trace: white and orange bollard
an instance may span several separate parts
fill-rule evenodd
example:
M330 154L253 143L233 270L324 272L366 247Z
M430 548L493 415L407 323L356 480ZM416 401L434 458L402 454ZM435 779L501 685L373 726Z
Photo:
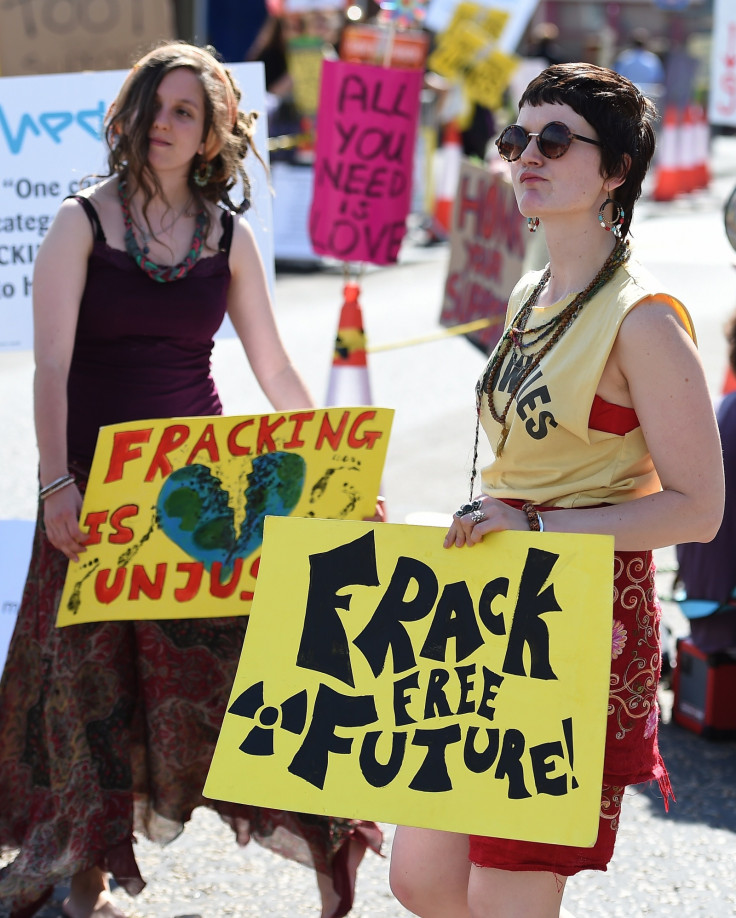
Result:
M680 129L681 135L681 154L680 158L681 178L681 191L687 193L696 190L697 186L696 168L697 164L697 128L692 107L688 104L683 111Z
M342 406L351 407L373 404L367 361L366 341L361 308L359 302L360 287L356 281L347 281L344 286L344 300L339 319L332 365L328 382L326 401L326 406ZM387 522L387 513L385 499L382 494L378 496L375 514L365 519L376 522Z
M671 201L684 190L681 160L682 152L682 137L678 110L673 106L666 107L660 138L659 151L655 171L655 185L651 196L656 201Z
M339 319L332 365L328 382L326 401L327 406L341 405L346 406L368 405L373 404L367 362L366 339L361 308L359 302L360 286L354 281L347 281L344 286L344 300Z
M450 232L452 220L452 213L459 180L462 157L462 146L460 134L457 124L454 120L447 123L444 129L442 145L439 152L439 173L436 186L433 220L435 233L448 237Z
M708 187L710 183L709 155L710 151L710 131L708 122L703 106L693 103L692 108L695 127L695 155L694 182L696 190L704 189Z

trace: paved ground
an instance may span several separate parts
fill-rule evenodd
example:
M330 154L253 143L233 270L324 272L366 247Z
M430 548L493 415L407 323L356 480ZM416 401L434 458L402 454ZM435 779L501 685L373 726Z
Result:
M669 723L661 728L661 745L679 801L666 816L656 789L630 788L625 804L616 855L607 874L584 874L568 883L564 904L576 918L731 918L736 912L736 891L733 880L736 854L736 743L710 743ZM119 892L117 898L132 918L203 918L273 916L277 918L314 918L318 915L316 890L311 872L281 859L253 845L244 850L237 849L223 824L211 813L200 810L180 838L163 850L142 840L137 847L141 868L150 885L134 900ZM410 914L392 898L388 886L388 859L369 854L360 869L353 918L401 918ZM41 911L41 918L60 918L61 888L56 903ZM385 826L387 855L390 850L393 827Z
M564 904L576 918L692 918L724 918L736 914L736 742L708 742L674 725L669 720L671 694L665 685L661 692L664 715L660 741L678 801L665 816L656 788L632 787L626 797L616 857L607 873L581 875L569 882ZM472 387L483 357L462 339L444 341L370 356L374 401L398 407L385 481L390 517L396 522L422 510L449 513L464 493L473 426ZM148 887L133 901L120 891L117 899L132 918L219 918L223 916L274 916L278 918L316 918L318 900L312 873L256 847L237 849L226 829L211 812L199 811L178 840L163 850L141 839L136 849ZM694 315L711 385L716 394L725 364L720 325L734 305L733 254L723 241L720 208L736 177L736 144L716 144L710 192L662 206L642 200L636 237L646 264L677 283ZM363 304L370 341L378 343L435 331L446 252L410 247L397 268L367 274ZM277 310L287 343L294 354L308 355L302 366L315 393L324 392L339 300L339 271L279 275L277 282ZM15 354L0 362L2 438L0 456L5 478L0 484L4 517L30 518L35 500L35 450L29 410L32 363L28 355ZM215 368L228 414L265 410L234 342L222 342L216 351ZM400 918L409 914L393 899L388 888L388 859L368 854L359 872L354 918ZM672 551L659 552L661 593L667 597L671 586ZM675 606L665 603L666 620L675 635L687 628ZM42 911L41 918L58 918L64 890L59 888L54 902ZM393 833L392 826L384 826L388 856Z

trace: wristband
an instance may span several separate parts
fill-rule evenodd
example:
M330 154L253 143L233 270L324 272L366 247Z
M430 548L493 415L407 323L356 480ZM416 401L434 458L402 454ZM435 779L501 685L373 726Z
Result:
M530 530L534 532L544 532L544 525L541 515L534 505L530 501L522 505L522 510L526 513L529 523Z
M53 494L70 485L75 483L75 476L67 472L67 474L56 479L44 487L39 490L39 498L43 501Z

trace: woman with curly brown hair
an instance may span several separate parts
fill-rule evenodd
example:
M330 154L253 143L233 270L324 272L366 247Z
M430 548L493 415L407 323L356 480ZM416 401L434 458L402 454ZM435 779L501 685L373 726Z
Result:
M147 54L132 69L105 118L110 172L103 180L63 203L38 253L33 284L36 371L34 389L40 484L39 516L30 570L0 690L0 847L19 849L16 858L0 875L0 900L15 918L35 914L57 883L71 877L71 893L62 906L68 918L118 918L123 915L109 893L108 874L133 895L144 886L133 853L134 830L162 843L177 837L196 805L213 806L231 826L242 845L252 838L316 869L324 918L346 915L352 903L354 873L368 843L377 848L381 834L373 823L306 816L204 800L202 790L239 659L246 618L98 623L57 629L54 620L68 560L84 556L86 535L78 520L99 426L141 419L221 414L222 408L209 368L214 335L227 313L240 339L258 381L276 410L310 408L314 402L284 349L275 323L263 265L249 225L239 214L250 205L250 187L242 161L253 150L254 115L239 111L240 93L230 74L209 51L182 43L166 43ZM239 182L243 201L236 207L229 196Z

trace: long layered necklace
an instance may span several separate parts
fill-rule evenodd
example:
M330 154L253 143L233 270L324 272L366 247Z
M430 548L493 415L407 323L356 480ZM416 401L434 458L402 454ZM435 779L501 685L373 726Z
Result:
M176 265L166 266L157 265L147 257L150 251L145 243L142 251L135 236L126 181L121 178L118 183L118 188L125 229L125 240L126 250L134 259L138 265L152 280L163 283L184 278L198 260L204 244L204 231L206 224L206 215L204 211L199 212L196 217L195 228L190 249L184 260Z
M477 414L475 445L470 486L472 496L476 471L481 401L485 393L488 397L489 409L492 417L502 428L495 452L496 456L501 456L509 431L506 423L510 408L525 382L537 368L543 358L569 329L583 308L613 276L618 268L627 262L630 256L629 244L623 241L618 243L594 278L583 291L577 294L567 306L541 325L527 328L527 324L542 291L550 276L549 266L542 277L505 331L476 388L476 400ZM528 355L528 359L516 378L508 399L500 412L496 410L493 397L494 388L506 358L513 349L522 357Z

